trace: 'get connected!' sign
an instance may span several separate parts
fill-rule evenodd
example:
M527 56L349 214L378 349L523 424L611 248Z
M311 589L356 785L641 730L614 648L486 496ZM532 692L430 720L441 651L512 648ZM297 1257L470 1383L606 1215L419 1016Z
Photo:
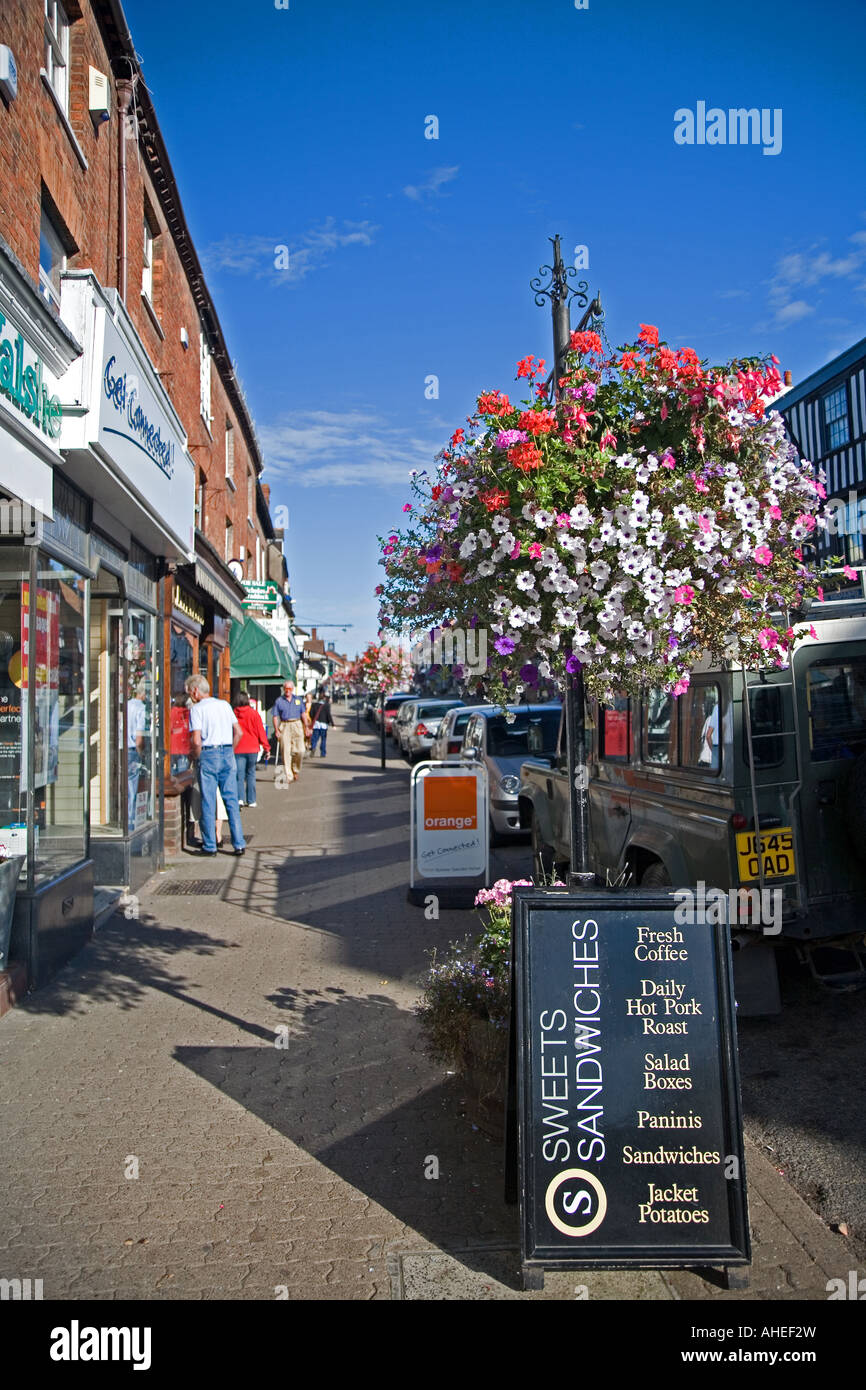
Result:
M461 766L449 763L425 763L418 765L413 774L411 799L412 841L412 883L415 875L429 879L465 878L486 875L488 858L488 818L486 769L482 766Z

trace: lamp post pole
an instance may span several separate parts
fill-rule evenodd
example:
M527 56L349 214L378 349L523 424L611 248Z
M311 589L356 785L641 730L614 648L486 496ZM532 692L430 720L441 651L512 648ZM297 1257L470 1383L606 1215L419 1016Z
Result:
M381 760L380 764L381 770L385 770L386 764L385 718L385 696L384 691L380 691L380 724L381 746Z
M594 885L595 877L589 866L589 781L586 753L585 692L582 669L567 675L565 704L570 823L570 870L567 887L574 890ZM553 325L554 367L549 379L557 403L561 398L561 384L571 335L569 302L574 298L582 309L587 304L588 292L587 282L568 283L578 274L574 267L564 265L561 253L560 236L550 239L554 248L553 265L540 267L539 275L530 282L537 304L542 307L546 297L550 299ZM582 331L590 321L602 317L601 299L597 295L584 314L576 331ZM551 283L543 285L543 277L549 274Z

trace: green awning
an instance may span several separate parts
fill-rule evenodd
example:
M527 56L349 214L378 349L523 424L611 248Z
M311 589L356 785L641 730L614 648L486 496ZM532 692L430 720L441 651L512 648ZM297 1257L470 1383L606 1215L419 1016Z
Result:
M230 639L231 677L257 681L295 679L295 671L288 653L264 627L253 618L247 617L242 624L233 624Z

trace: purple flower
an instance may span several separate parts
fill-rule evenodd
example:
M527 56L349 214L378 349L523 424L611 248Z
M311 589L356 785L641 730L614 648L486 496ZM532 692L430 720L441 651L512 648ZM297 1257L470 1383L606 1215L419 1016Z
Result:
M538 684L538 669L534 664L528 663L520 669L520 677L525 683L534 686Z
M677 648L679 645L679 640L675 635L670 635L668 639L668 646L672 648Z
M436 544L427 549L424 554L427 561L433 562L441 558L442 554L442 545Z
M507 635L499 636L494 644L497 651L502 655L507 655L513 652L517 644L515 640Z
M582 663L573 653L567 658L566 665L566 670L568 674L575 674L582 670Z
M504 450L517 443L526 442L528 438L527 432L512 429L499 432L495 441L496 448Z

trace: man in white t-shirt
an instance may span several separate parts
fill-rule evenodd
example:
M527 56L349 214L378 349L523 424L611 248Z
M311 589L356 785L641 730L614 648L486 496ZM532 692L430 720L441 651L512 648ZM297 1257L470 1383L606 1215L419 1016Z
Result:
M192 703L190 714L190 733L194 758L198 758L198 773L202 807L201 824L202 854L212 858L217 852L215 828L216 810L216 788L220 789L228 818L234 854L238 856L245 854L245 846L238 801L236 765L234 749L243 732L229 702L210 697L210 687L206 677L195 675L186 679L185 686Z

